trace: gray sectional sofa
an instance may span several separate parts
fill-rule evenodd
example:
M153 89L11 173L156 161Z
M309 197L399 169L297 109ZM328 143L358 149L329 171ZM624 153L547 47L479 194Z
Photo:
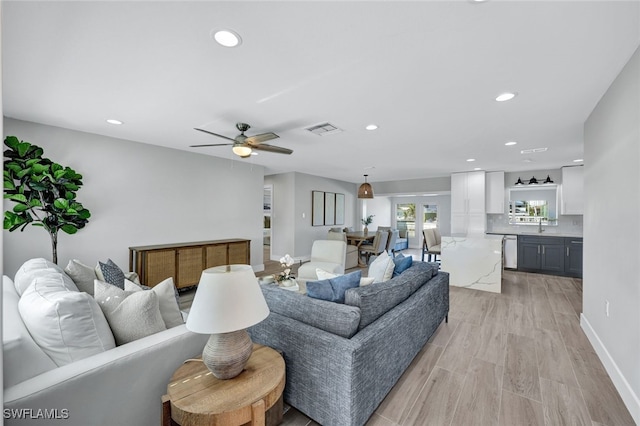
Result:
M286 364L286 384L284 394L285 401L322 425L359 426L365 423L398 380L416 355L448 314L449 306L449 274L438 270L438 264L415 262L410 268L389 281L346 290L345 305L311 298L305 295L284 290L274 285L263 285L262 289L271 312L267 319L248 330L253 341L282 351Z

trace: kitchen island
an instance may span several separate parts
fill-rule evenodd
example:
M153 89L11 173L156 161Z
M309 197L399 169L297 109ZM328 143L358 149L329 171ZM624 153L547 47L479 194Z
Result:
M488 235L481 234L477 235L442 237L441 248L442 254L441 269L450 274L450 285L497 293L501 293L502 261L502 243L503 237L498 235Z

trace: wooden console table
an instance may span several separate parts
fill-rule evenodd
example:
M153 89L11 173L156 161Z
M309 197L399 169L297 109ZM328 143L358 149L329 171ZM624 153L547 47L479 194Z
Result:
M285 364L282 356L274 350L265 346L254 344L253 352L244 369L237 377L227 380L221 380L212 375L200 360L187 362L176 370L167 388L167 394L162 397L162 425L222 425L233 426L249 424L256 425L278 425L283 419L283 403L282 394L285 384Z
M208 241L129 247L129 270L136 272L142 284L152 287L166 279L172 277L177 288L182 288L197 285L203 270L212 267L233 264L250 264L250 240L242 239L225 239Z

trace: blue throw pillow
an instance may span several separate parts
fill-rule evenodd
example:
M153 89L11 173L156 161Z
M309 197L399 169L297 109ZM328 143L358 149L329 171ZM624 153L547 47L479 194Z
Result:
M406 270L412 266L412 257L410 256L405 257L404 255L400 254L393 259L395 266L392 277L396 277Z
M314 281L308 281L306 284L308 297L339 303L344 303L346 290L350 288L355 288L359 286L361 277L361 271L359 270L348 274L335 277L328 280Z

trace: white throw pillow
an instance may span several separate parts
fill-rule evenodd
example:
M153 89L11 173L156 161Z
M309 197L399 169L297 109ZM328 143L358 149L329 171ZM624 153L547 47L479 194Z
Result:
M71 259L64 270L72 279L78 288L78 290L90 294L92 297L94 293L94 281L97 277L94 268L91 267L82 263L76 259Z
M179 325L184 324L184 321L175 297L173 278L169 277L160 283L149 289L158 295L160 312L167 329L172 328ZM135 283L125 278L125 291L143 291L144 289Z
M318 280L324 280L334 278L342 274L336 274L323 270L319 268L316 268L316 274L318 278ZM368 285L374 282L374 277L361 277L360 282L360 286Z
M124 291L113 285L95 279L94 284L94 295L108 322L115 338L116 344L121 345L167 329L160 313L158 295L152 291Z
M66 287L71 290L78 290L72 280L64 273L63 269L56 264L49 261L43 258L35 258L27 261L19 268L14 277L14 283L17 292L21 297L24 292L31 284L34 278L43 276L49 274L61 274L64 276Z
M59 367L73 362L105 351L115 347L114 337L100 308L94 299L87 293L69 290L66 286L62 274L51 274L36 278L21 297L18 305L21 317L34 340L40 347Z
M391 258L385 250L369 265L369 276L374 278L374 282L381 282L388 281L392 276L395 265L392 256Z

